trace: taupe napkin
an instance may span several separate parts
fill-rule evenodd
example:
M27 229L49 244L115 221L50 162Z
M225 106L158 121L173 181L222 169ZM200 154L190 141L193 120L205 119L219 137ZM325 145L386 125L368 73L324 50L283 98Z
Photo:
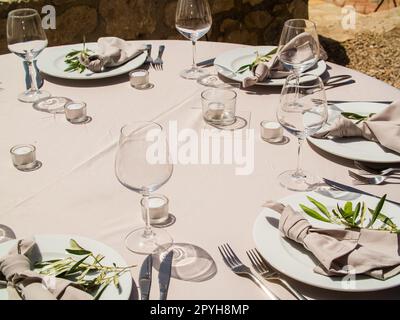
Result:
M400 153L400 101L396 101L379 113L373 115L367 120L357 124L351 120L341 116L336 119L332 126L325 130L316 133L312 137L319 138L325 138L329 136L334 137L361 137L378 143L385 147L394 151Z
M8 255L0 258L0 273L8 283L9 298L14 299L37 300L91 300L94 298L89 294L79 289L79 286L67 280L58 278L47 278L31 270L35 259L40 255L37 245L33 239L25 239L19 241L17 245L11 249Z
M80 62L93 72L102 72L106 68L119 66L136 57L142 53L145 49L145 45L138 45L134 43L129 43L122 39L115 37L102 37L97 40L98 47L98 51L94 54L85 59L80 56Z
M268 78L274 79L281 78L285 78L292 73L285 68L279 59L277 53L267 62L261 63L255 66L252 71L253 72L253 76L246 77L242 82L243 87L249 87L255 85L257 82L262 81ZM312 48L311 46L313 41L312 35L307 32L303 32L295 37L289 42L285 45L282 51L285 51L289 54L297 56L297 61L303 61L309 59ZM328 57L326 52L321 45L320 48L320 59L327 60Z
M320 264L313 269L317 273L328 276L343 276L349 274L364 274L382 280L387 279L396 275L400 272L399 239L398 234L386 231L363 229L359 230L355 229L345 229L347 230L313 228L306 218L299 213L294 211L290 206L285 206L279 203L273 202L267 202L264 206L272 209L280 213L279 229L284 236L301 244L315 256L319 260Z

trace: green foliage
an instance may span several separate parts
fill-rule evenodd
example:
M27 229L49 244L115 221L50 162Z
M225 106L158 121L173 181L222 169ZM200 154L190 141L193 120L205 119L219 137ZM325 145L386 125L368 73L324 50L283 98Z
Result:
M243 73L247 70L249 70L251 71L254 67L260 63L264 62L268 62L277 51L277 48L275 48L263 56L258 54L260 53L256 52L256 59L250 64L244 65L240 67L237 71L237 73Z

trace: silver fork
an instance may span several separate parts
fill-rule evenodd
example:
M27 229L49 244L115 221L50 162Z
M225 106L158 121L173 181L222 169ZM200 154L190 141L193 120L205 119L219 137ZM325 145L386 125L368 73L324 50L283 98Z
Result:
M146 45L147 55L147 57L145 63L149 64L149 65L153 66L153 58L151 56L152 46L153 45L150 44Z
M234 273L240 276L248 278L258 285L269 297L274 300L281 300L263 283L264 282L260 279L251 271L249 267L245 266L236 255L233 251L229 244L224 244L218 247L218 248L225 263Z
M166 46L163 45L159 46L158 56L155 61L154 60L153 67L157 70L163 70L163 62L162 57L165 47Z
M374 175L380 175L385 176L393 174L400 173L400 168L389 168L381 170L369 167L361 162L357 161L354 161L355 166L359 169Z
M245 252L250 260L253 267L264 279L269 280L273 280L278 281L284 286L299 300L307 300L306 298L287 282L285 279L281 278L280 274L274 270L264 258L260 254L255 248Z
M394 177L378 175L373 176L369 177L364 176L356 173L350 170L348 172L350 176L351 177L356 180L361 182L365 184L376 185L382 184L384 182L388 179L391 178L400 178L400 177Z

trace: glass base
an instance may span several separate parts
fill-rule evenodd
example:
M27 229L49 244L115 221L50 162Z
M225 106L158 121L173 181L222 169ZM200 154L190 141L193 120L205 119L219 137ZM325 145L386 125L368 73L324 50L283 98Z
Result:
M195 80L208 74L208 72L200 68L194 67L193 66L189 68L184 70L180 73L180 76L185 79L194 80Z
M320 181L321 180L306 171L301 171L301 174L299 175L296 174L296 170L290 170L282 173L278 176L278 180L281 185L285 188L289 190L296 191L310 191L315 189Z
M160 247L164 248L168 248L172 245L173 241L172 237L170 236L168 232L162 229L152 229L151 235L145 237L145 227L142 227L135 229L128 234L125 239L125 244L128 250L138 254L151 254L157 251Z
M49 92L40 90L36 91L28 90L18 96L18 100L25 103L33 103L38 101L39 100L47 98L51 96L51 95Z

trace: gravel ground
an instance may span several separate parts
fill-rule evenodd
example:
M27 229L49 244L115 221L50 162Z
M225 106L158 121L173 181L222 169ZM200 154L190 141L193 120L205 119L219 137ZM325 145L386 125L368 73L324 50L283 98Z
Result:
M371 32L367 32L356 34L355 38L341 43L344 48L348 59L342 59L342 61L334 61L342 64L382 80L395 87L400 89L400 27L391 31L381 34Z

